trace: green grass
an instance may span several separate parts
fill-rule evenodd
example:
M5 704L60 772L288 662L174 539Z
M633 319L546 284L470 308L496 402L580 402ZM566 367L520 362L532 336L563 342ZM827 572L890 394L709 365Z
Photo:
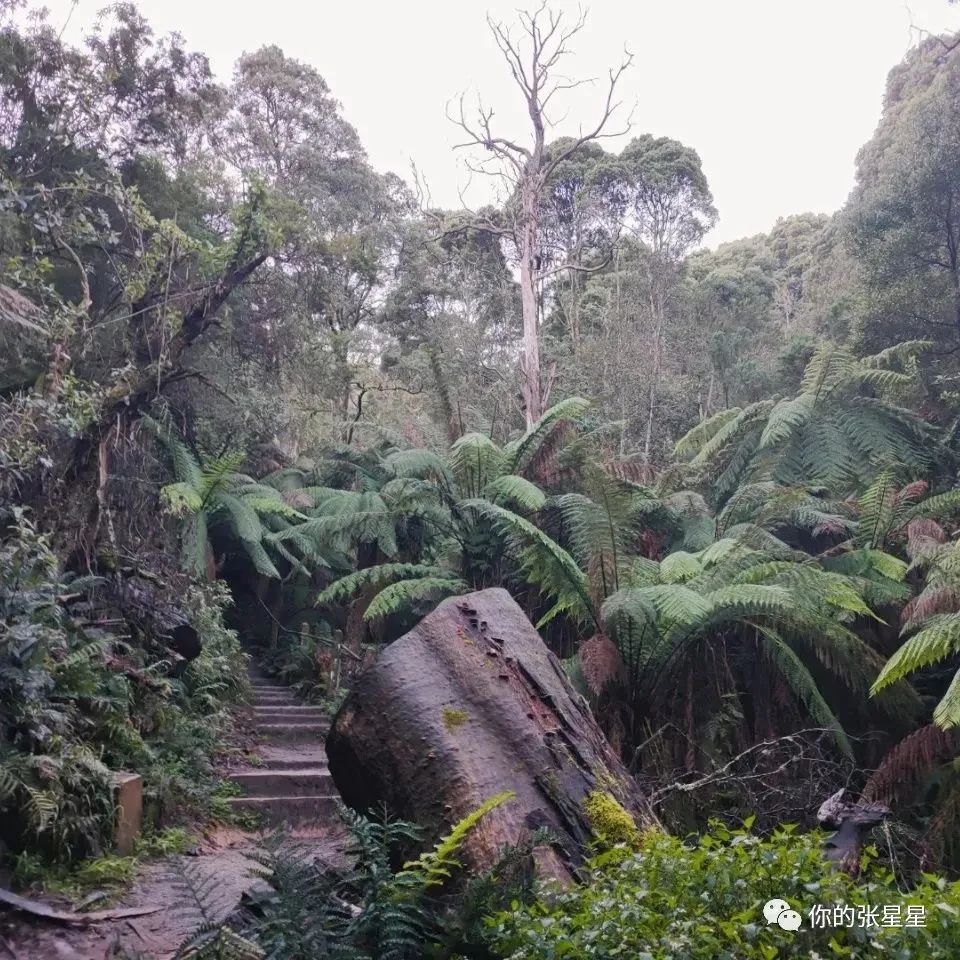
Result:
M15 860L13 874L17 886L24 888L37 888L49 893L62 895L75 900L97 890L104 890L111 896L117 896L137 879L140 866L144 861L182 853L193 844L193 836L181 826L147 834L137 839L133 856L123 857L111 854L81 861L73 865L50 864L37 855L26 852L20 853Z

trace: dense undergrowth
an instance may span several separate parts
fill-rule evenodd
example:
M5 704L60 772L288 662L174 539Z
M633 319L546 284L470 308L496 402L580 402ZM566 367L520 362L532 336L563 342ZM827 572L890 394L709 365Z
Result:
M846 957L855 960L884 956L901 960L947 960L960 952L960 884L927 874L908 887L887 867L878 865L874 848L864 855L864 870L857 881L823 863L820 835L782 827L766 838L716 825L711 830L689 841L656 832L644 834L634 849L624 845L598 854L584 867L584 883L566 891L546 891L533 904L516 904L487 921L485 930L494 955L515 960L634 957L643 960L769 960L776 958ZM783 900L803 918L799 931L784 929L764 917L763 906L772 899ZM823 908L830 919L822 924L814 908ZM848 908L834 924L834 907Z
M180 949L179 960L315 960L546 960L635 957L644 960L759 960L832 957L949 960L960 950L960 884L925 872L903 877L873 845L865 847L857 880L824 862L822 834L784 825L765 837L753 832L749 823L733 830L719 823L686 840L653 829L641 832L631 825L628 838L615 842L600 833L575 885L564 887L536 880L532 857L535 846L551 838L536 834L519 847L506 849L492 869L465 879L458 869L457 850L489 807L506 798L496 798L459 823L433 850L399 869L396 855L421 839L419 829L411 823L344 814L351 838L349 864L339 869L314 860L309 850L275 834L252 858L251 872L266 884L247 906L223 922L205 921ZM795 925L781 926L763 911L768 901L780 901L795 913ZM216 895L211 885L197 884L190 897L216 915Z
M150 833L206 811L217 782L213 759L225 746L232 724L228 707L246 694L245 660L234 633L224 627L222 617L228 594L216 585L192 587L183 602L204 642L201 655L175 669L170 649L134 642L122 623L98 603L99 580L65 574L46 537L37 532L26 513L17 513L0 549L0 799L3 812L3 838L24 880L41 876L43 864L59 869L110 851L115 821L112 772L131 771L143 776L145 826Z

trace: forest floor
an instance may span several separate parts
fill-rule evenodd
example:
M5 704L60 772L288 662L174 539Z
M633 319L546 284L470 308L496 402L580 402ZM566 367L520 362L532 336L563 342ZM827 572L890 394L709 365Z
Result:
M243 794L229 800L240 822L257 821L256 830L216 824L205 829L189 855L169 857L143 864L135 883L114 901L113 906L155 908L155 912L81 927L31 917L11 911L0 914L0 960L108 960L132 958L168 960L202 922L183 880L187 875L194 890L206 884L213 889L208 907L222 920L236 909L245 893L260 881L251 876L249 854L258 848L264 834L284 823L290 839L308 848L319 860L341 862L345 835L335 812L337 795L327 768L322 740L327 727L320 708L299 705L290 691L254 674L254 707L241 718L255 738L249 765L224 770L224 778L235 782ZM44 896L43 902L60 910L71 910L71 905Z

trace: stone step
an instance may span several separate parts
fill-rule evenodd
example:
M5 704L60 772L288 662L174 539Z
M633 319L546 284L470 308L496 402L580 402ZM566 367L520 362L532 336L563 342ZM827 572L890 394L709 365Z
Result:
M266 722L324 722L327 718L327 713L323 708L297 705L256 705L253 710L253 716L257 721Z
M261 706L267 705L290 706L295 706L300 705L292 693L283 693L281 694L272 694L256 696L253 699L254 705Z
M266 796L230 798L228 802L234 809L259 813L262 822L267 825L276 826L283 824L300 825L317 822L329 822L335 816L338 798L333 795L318 795L314 796Z
M258 732L271 742L280 743L311 741L319 742L325 739L329 729L329 725L312 722L299 723L289 722L263 723L258 725Z
M260 766L256 769L269 770L299 770L315 768L327 768L327 757L322 744L314 745L286 745L264 745L259 752Z
M245 797L293 797L331 795L335 792L332 778L327 768L312 767L296 770L262 770L237 772L230 775L229 779L243 789Z

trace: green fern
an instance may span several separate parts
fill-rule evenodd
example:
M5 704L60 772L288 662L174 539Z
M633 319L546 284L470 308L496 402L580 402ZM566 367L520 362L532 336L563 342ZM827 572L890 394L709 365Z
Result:
M418 887L425 890L446 883L454 871L463 865L454 857L473 829L488 813L514 798L516 794L511 791L506 791L490 798L457 822L451 830L435 846L432 850L425 852L416 860L405 863L399 878L403 880L412 879Z
M714 478L717 500L722 503L742 485L773 480L788 487L820 483L832 492L845 494L871 482L885 468L902 468L918 474L929 467L930 428L919 416L899 404L899 398L916 385L915 353L923 345L858 359L847 350L825 342L818 347L806 368L798 395L774 402L764 401L739 411L728 411L695 428L677 443L677 455L692 456L691 467L708 470Z
M378 593L372 600L364 613L364 620L371 620L408 610L418 601L430 598L439 598L463 592L468 588L465 582L457 578L427 577L401 580L391 584Z

